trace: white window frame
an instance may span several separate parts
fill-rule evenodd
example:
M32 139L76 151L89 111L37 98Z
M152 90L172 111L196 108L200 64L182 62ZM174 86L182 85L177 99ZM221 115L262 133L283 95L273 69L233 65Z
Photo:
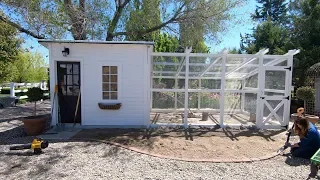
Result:
M121 99L121 76L122 66L120 64L112 63L102 63L104 64L100 64L100 95L102 101L105 102L119 102ZM117 91L117 95L118 95L117 99L103 99L103 92L107 92L107 91L103 91L103 77L104 73L103 72L103 67L105 66L116 66L117 68L117 86L118 84ZM112 92L113 91L108 91L110 92Z

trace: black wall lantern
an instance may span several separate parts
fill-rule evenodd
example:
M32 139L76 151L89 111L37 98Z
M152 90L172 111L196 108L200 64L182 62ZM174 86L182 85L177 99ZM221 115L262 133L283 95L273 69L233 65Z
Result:
M63 49L62 53L65 58L68 54L69 56L69 48L65 48L64 46L64 51Z

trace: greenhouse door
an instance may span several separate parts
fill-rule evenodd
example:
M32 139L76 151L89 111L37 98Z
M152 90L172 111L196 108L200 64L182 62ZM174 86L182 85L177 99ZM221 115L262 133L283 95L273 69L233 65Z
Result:
M291 94L291 67L285 66L264 66L261 72L262 74L261 78L262 88L263 90L260 97L259 116L258 121L260 119L259 126L264 129L274 129L272 128L280 129L287 128L289 124L290 116L290 111L289 104L291 97L290 92Z

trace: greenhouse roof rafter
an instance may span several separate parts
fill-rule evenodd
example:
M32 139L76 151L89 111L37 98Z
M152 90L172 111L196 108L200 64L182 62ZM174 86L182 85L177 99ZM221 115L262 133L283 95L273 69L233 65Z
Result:
M247 65L252 62L256 60L258 58L253 58L249 60L237 67L232 70L226 74L226 78L227 77L231 76L229 75L239 70ZM254 55L263 55L269 52L269 49L263 49L261 50L257 53Z
M210 67L211 69L214 65L215 64L221 60L222 58L223 57L219 57L217 58L212 62L208 65L210 66L208 66L200 73L199 77L201 77L205 74L210 70ZM225 49L219 54L223 54L224 55L228 53L228 51L229 50Z
M273 66L282 62L286 60L286 58L277 58L265 64L265 66ZM289 50L288 53L287 53L281 56L285 56L284 57L288 55L293 56L301 52L299 51L301 50L297 50L296 49L292 50ZM244 77L245 78L247 78L255 75L258 74L259 70L258 72L258 69L256 69L254 70Z

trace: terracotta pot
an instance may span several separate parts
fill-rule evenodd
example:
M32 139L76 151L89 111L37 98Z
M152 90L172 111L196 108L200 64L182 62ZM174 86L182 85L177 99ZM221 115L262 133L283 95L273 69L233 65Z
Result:
M25 117L23 120L24 125L24 129L25 133L29 136L35 136L39 135L43 133L46 127L46 124L48 120L48 117L45 115L36 115L38 116L33 116Z
M319 121L319 117L314 115L305 114L305 118L310 122L313 124L315 124ZM298 114L297 113L293 113L291 116L291 117L293 121L297 119L298 118Z
M308 120L308 121L312 123L312 124L316 124L319 120L319 117L317 116L311 115L307 115L305 116Z

